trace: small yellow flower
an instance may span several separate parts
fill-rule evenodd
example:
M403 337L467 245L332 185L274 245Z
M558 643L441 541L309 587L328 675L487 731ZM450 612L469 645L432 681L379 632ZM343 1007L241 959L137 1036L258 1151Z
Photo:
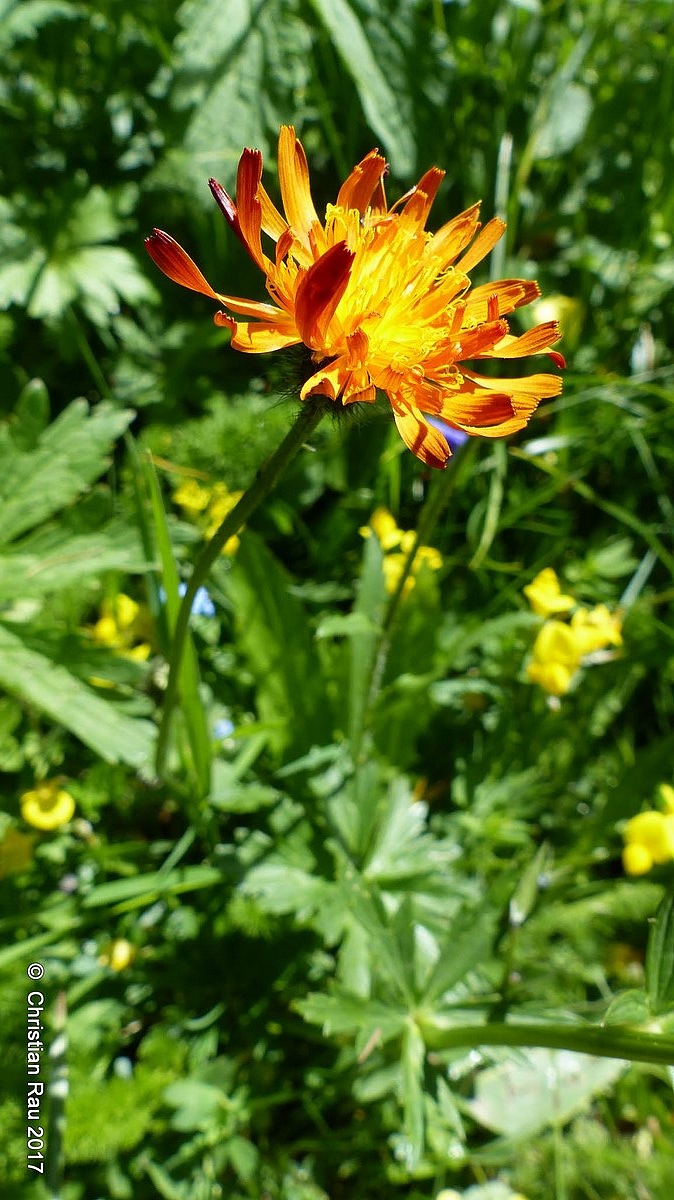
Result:
M103 966L109 966L114 972L122 972L128 968L134 961L137 953L135 948L127 939L119 938L113 941L105 952L99 956L98 962Z
M600 603L591 610L583 608L578 609L571 618L571 627L583 656L611 646L617 647L622 644L621 630L622 626L621 615L610 612L606 605Z
M552 568L548 567L543 569L523 591L535 613L540 616L546 617L570 611L575 605L575 600L569 595L563 594L557 575Z
M22 816L26 823L40 830L51 831L67 824L73 817L75 810L75 802L72 796L62 788L59 779L44 782L19 797Z
M29 866L32 859L33 851L34 836L23 834L11 826L6 831L0 843L0 880L24 870Z
M380 507L374 511L367 526L361 527L359 531L362 537L369 538L373 532L379 541L382 548L385 552L400 546L404 533L397 525L394 517L386 508Z
M551 620L545 622L538 634L533 649L533 661L527 666L527 676L530 681L537 683L551 695L560 696L568 692L574 675L580 664L581 653L574 635L569 626L560 621Z
M193 478L184 480L173 493L172 498L174 502L184 509L192 516L197 515L205 510L211 498L211 492L209 488L203 487Z
M636 815L628 821L623 832L625 847L623 853L623 861L626 872L633 875L645 874L654 865L660 865L674 859L674 814L666 814L656 810L648 810Z
M379 507L372 515L367 526L358 529L361 536L368 539L374 532L384 552L382 566L386 591L391 595L396 591L405 566L406 559L414 544L416 536L414 530L404 531L398 527L392 514L385 507ZM406 580L402 594L407 595L414 586L414 578L424 566L431 570L440 570L443 562L440 552L433 547L421 546L417 551L410 574Z
M101 606L101 614L98 620L89 628L93 639L97 644L119 652L124 657L144 662L151 654L151 645L146 639L150 632L150 622L148 610L123 592L104 600Z
M217 482L212 488L205 514L206 522L204 528L204 537L210 540L215 534L225 518L237 504L243 493L239 491L230 492L224 483ZM235 535L225 543L221 553L232 556L239 547L239 537Z

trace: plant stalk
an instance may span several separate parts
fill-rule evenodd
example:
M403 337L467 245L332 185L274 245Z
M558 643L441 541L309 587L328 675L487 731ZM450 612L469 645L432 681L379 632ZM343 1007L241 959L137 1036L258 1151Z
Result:
M158 736L156 755L156 771L160 778L164 777L172 712L177 700L180 672L192 606L198 589L204 582L227 541L236 535L274 487L284 471L312 433L327 410L327 403L320 401L304 403L294 424L275 452L259 470L256 479L225 518L213 537L204 547L197 558L179 609L173 634L169 672Z

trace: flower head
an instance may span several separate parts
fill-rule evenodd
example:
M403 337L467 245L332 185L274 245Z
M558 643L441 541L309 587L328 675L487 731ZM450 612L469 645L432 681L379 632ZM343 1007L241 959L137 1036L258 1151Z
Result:
M406 531L399 528L392 514L385 507L379 507L371 516L368 525L360 528L359 532L365 539L375 534L384 554L382 565L386 593L393 594L396 590L406 565L408 556L415 542L416 536L413 530ZM403 591L406 596L414 588L415 577L424 567L434 571L439 570L443 564L442 556L435 547L421 546L417 549L410 573L405 582Z
M119 652L123 657L142 662L150 658L151 646L147 639L150 625L149 614L146 609L126 594L120 593L113 597L105 599L102 604L99 618L90 629L91 636L97 644Z
M52 831L69 823L75 813L75 802L70 793L63 789L59 780L50 780L40 784L20 797L21 814L26 823L41 831Z
M623 863L626 873L633 875L641 875L649 871L653 865L659 865L674 859L674 815L656 810L648 810L638 814L628 821L623 832L624 842Z
M529 585L522 589L534 612L539 616L548 617L554 614L567 612L574 607L576 602L573 597L562 593L558 578L553 568L547 567L542 570Z
M611 646L618 647L622 645L622 620L619 613L611 613L605 604L596 605L592 610L580 608L575 611L571 619L571 628L583 655L606 649Z
M527 676L530 681L537 683L551 695L558 697L568 692L574 675L580 665L581 653L573 633L569 626L560 621L550 619L541 627L533 647L533 659L527 668Z
M198 523L206 539L212 538L225 518L238 502L243 493L239 491L230 492L226 485L220 482L204 487L191 479L180 484L173 494L173 501L185 510L187 515ZM229 556L234 555L239 545L239 535L234 535L228 539L223 548L222 553Z
M547 320L519 336L511 335L506 316L540 296L536 282L511 278L471 288L470 272L491 250L503 233L506 225L496 217L480 228L478 203L430 234L425 226L444 172L433 166L408 193L389 208L383 187L388 164L374 150L352 170L321 222L313 204L306 155L292 127L284 125L279 134L278 171L285 216L275 207L262 183L262 154L245 148L239 162L235 202L216 180L210 180L211 191L227 222L264 275L271 304L218 293L187 254L169 235L157 229L146 241L148 252L162 271L180 285L203 294L223 305L214 322L230 331L233 348L255 354L304 343L310 352L313 369L299 393L302 401L319 394L344 406L357 402L373 403L378 389L387 394L401 438L423 463L443 468L451 452L447 441L428 419L431 415L464 432L499 438L524 427L541 399L559 394L561 379L547 373L521 378L483 376L464 364L477 360L510 359L548 352L558 366L564 360L550 349L560 336L558 321ZM271 257L263 247L262 233L272 240Z
M111 970L120 973L127 969L133 962L137 953L135 948L126 938L117 938L112 941L107 948L99 957L98 962L103 966L109 966Z

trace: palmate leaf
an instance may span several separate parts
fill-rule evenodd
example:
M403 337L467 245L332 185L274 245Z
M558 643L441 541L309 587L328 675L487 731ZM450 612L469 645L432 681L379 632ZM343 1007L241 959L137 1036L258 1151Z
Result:
M22 450L15 439L10 425L0 426L0 546L5 546L21 534L43 522L74 501L106 468L114 441L126 430L134 415L130 410L116 410L111 404L101 403L91 412L85 400L76 400L65 409L55 421L42 431L33 450Z
M28 647L7 627L0 624L0 687L24 703L35 707L46 714L56 723L67 729L108 762L122 762L138 768L147 767L151 760L155 729L149 721L128 716L77 679L65 668L52 662L49 658Z
M71 586L95 575L114 570L125 573L140 573L147 567L135 529L119 521L112 521L95 534L72 535L60 527L50 526L35 533L5 554L0 554L0 602L16 600L18 592L22 600L40 596Z
M353 1036L358 1054L362 1051L371 1039L376 1036L380 1042L384 1043L400 1036L405 1027L408 1015L403 1007L353 996L336 989L331 995L318 993L310 994L305 1000L296 1002L294 1006L306 1021L320 1026L326 1036Z
M201 0L189 0L179 9L182 30L175 42L175 72L169 99L175 109L191 113L179 150L172 150L156 174L170 178L170 186L175 187L176 175L192 192L195 188L195 170L204 181L209 174L221 177L224 185L231 185L236 173L236 165L244 146L256 147L267 153L274 146L278 126L296 107L295 97L308 89L311 79L311 33L285 0ZM206 203L211 201L206 187L196 190Z

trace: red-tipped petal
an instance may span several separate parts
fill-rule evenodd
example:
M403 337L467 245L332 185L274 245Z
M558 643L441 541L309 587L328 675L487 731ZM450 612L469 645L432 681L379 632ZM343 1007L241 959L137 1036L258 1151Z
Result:
M169 278L180 285L215 299L219 297L190 257L172 237L159 229L155 229L151 235L145 239L145 245L148 253L160 270Z
M563 355L557 351L548 351L548 356L558 368L565 369L567 364Z
M304 343L314 349L322 349L325 331L347 286L355 254L347 249L345 242L339 242L329 249L305 274L297 289L295 301L295 321Z

